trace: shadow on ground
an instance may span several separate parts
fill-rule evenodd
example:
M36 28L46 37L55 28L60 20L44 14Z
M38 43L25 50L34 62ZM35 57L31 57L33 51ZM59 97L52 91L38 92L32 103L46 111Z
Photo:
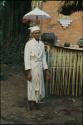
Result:
M5 65L3 69L2 67L3 79L1 79L1 124L30 124L36 125L43 124L48 125L46 124L63 125L82 125L83 110L82 106L82 97L52 97L46 97L40 105L40 110L36 110L30 111L28 107L27 99L26 95L27 91L26 81L23 72L23 68L19 66L15 66Z

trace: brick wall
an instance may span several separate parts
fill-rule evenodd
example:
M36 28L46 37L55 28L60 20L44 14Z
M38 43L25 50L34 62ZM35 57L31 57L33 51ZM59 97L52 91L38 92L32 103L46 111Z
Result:
M76 45L78 41L82 36L83 38L83 33L82 29L83 31L82 24L82 20L83 22L82 17L83 12L82 11L76 12L71 15L66 17L67 18L72 20L72 22L68 27L64 29L62 25L58 22L59 19L65 15L62 15L58 13L58 9L61 4L61 1L45 1L47 2L43 2L42 9L43 10L46 12L52 17L51 20L49 20L41 21L41 28L42 32L54 32L57 36L60 41L60 45L62 45L66 42L69 42L71 46L72 45Z

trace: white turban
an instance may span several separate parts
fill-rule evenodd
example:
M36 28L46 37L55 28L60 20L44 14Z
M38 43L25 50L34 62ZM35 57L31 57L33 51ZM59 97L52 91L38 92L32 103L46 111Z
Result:
M35 31L40 30L39 26L34 26L29 28L31 32L31 33Z

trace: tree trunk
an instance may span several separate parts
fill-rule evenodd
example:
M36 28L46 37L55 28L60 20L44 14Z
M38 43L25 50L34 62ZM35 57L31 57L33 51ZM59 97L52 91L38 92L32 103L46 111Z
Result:
M3 40L3 45L1 51L1 57L2 57L1 61L4 63L13 63L21 61L22 57L21 59L23 52L24 46L26 42L26 38L28 34L27 35L27 31L29 24L23 24L22 22L22 18L24 14L30 11L31 7L31 1L23 0L24 1L20 0L16 1L12 0L13 1L6 1L3 13L2 24Z

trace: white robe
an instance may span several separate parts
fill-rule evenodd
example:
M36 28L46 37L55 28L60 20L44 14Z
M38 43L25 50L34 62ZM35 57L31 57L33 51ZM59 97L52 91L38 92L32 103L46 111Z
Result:
M41 100L41 99L45 97L45 90L44 83L43 70L48 69L48 67L46 61L46 56L43 42L41 41L38 42L38 40L37 42L34 38L32 39L26 43L24 51L24 60L25 70L31 69L32 77L32 81L30 82L31 81L27 81L27 94L29 102L31 100L32 100L37 102Z

